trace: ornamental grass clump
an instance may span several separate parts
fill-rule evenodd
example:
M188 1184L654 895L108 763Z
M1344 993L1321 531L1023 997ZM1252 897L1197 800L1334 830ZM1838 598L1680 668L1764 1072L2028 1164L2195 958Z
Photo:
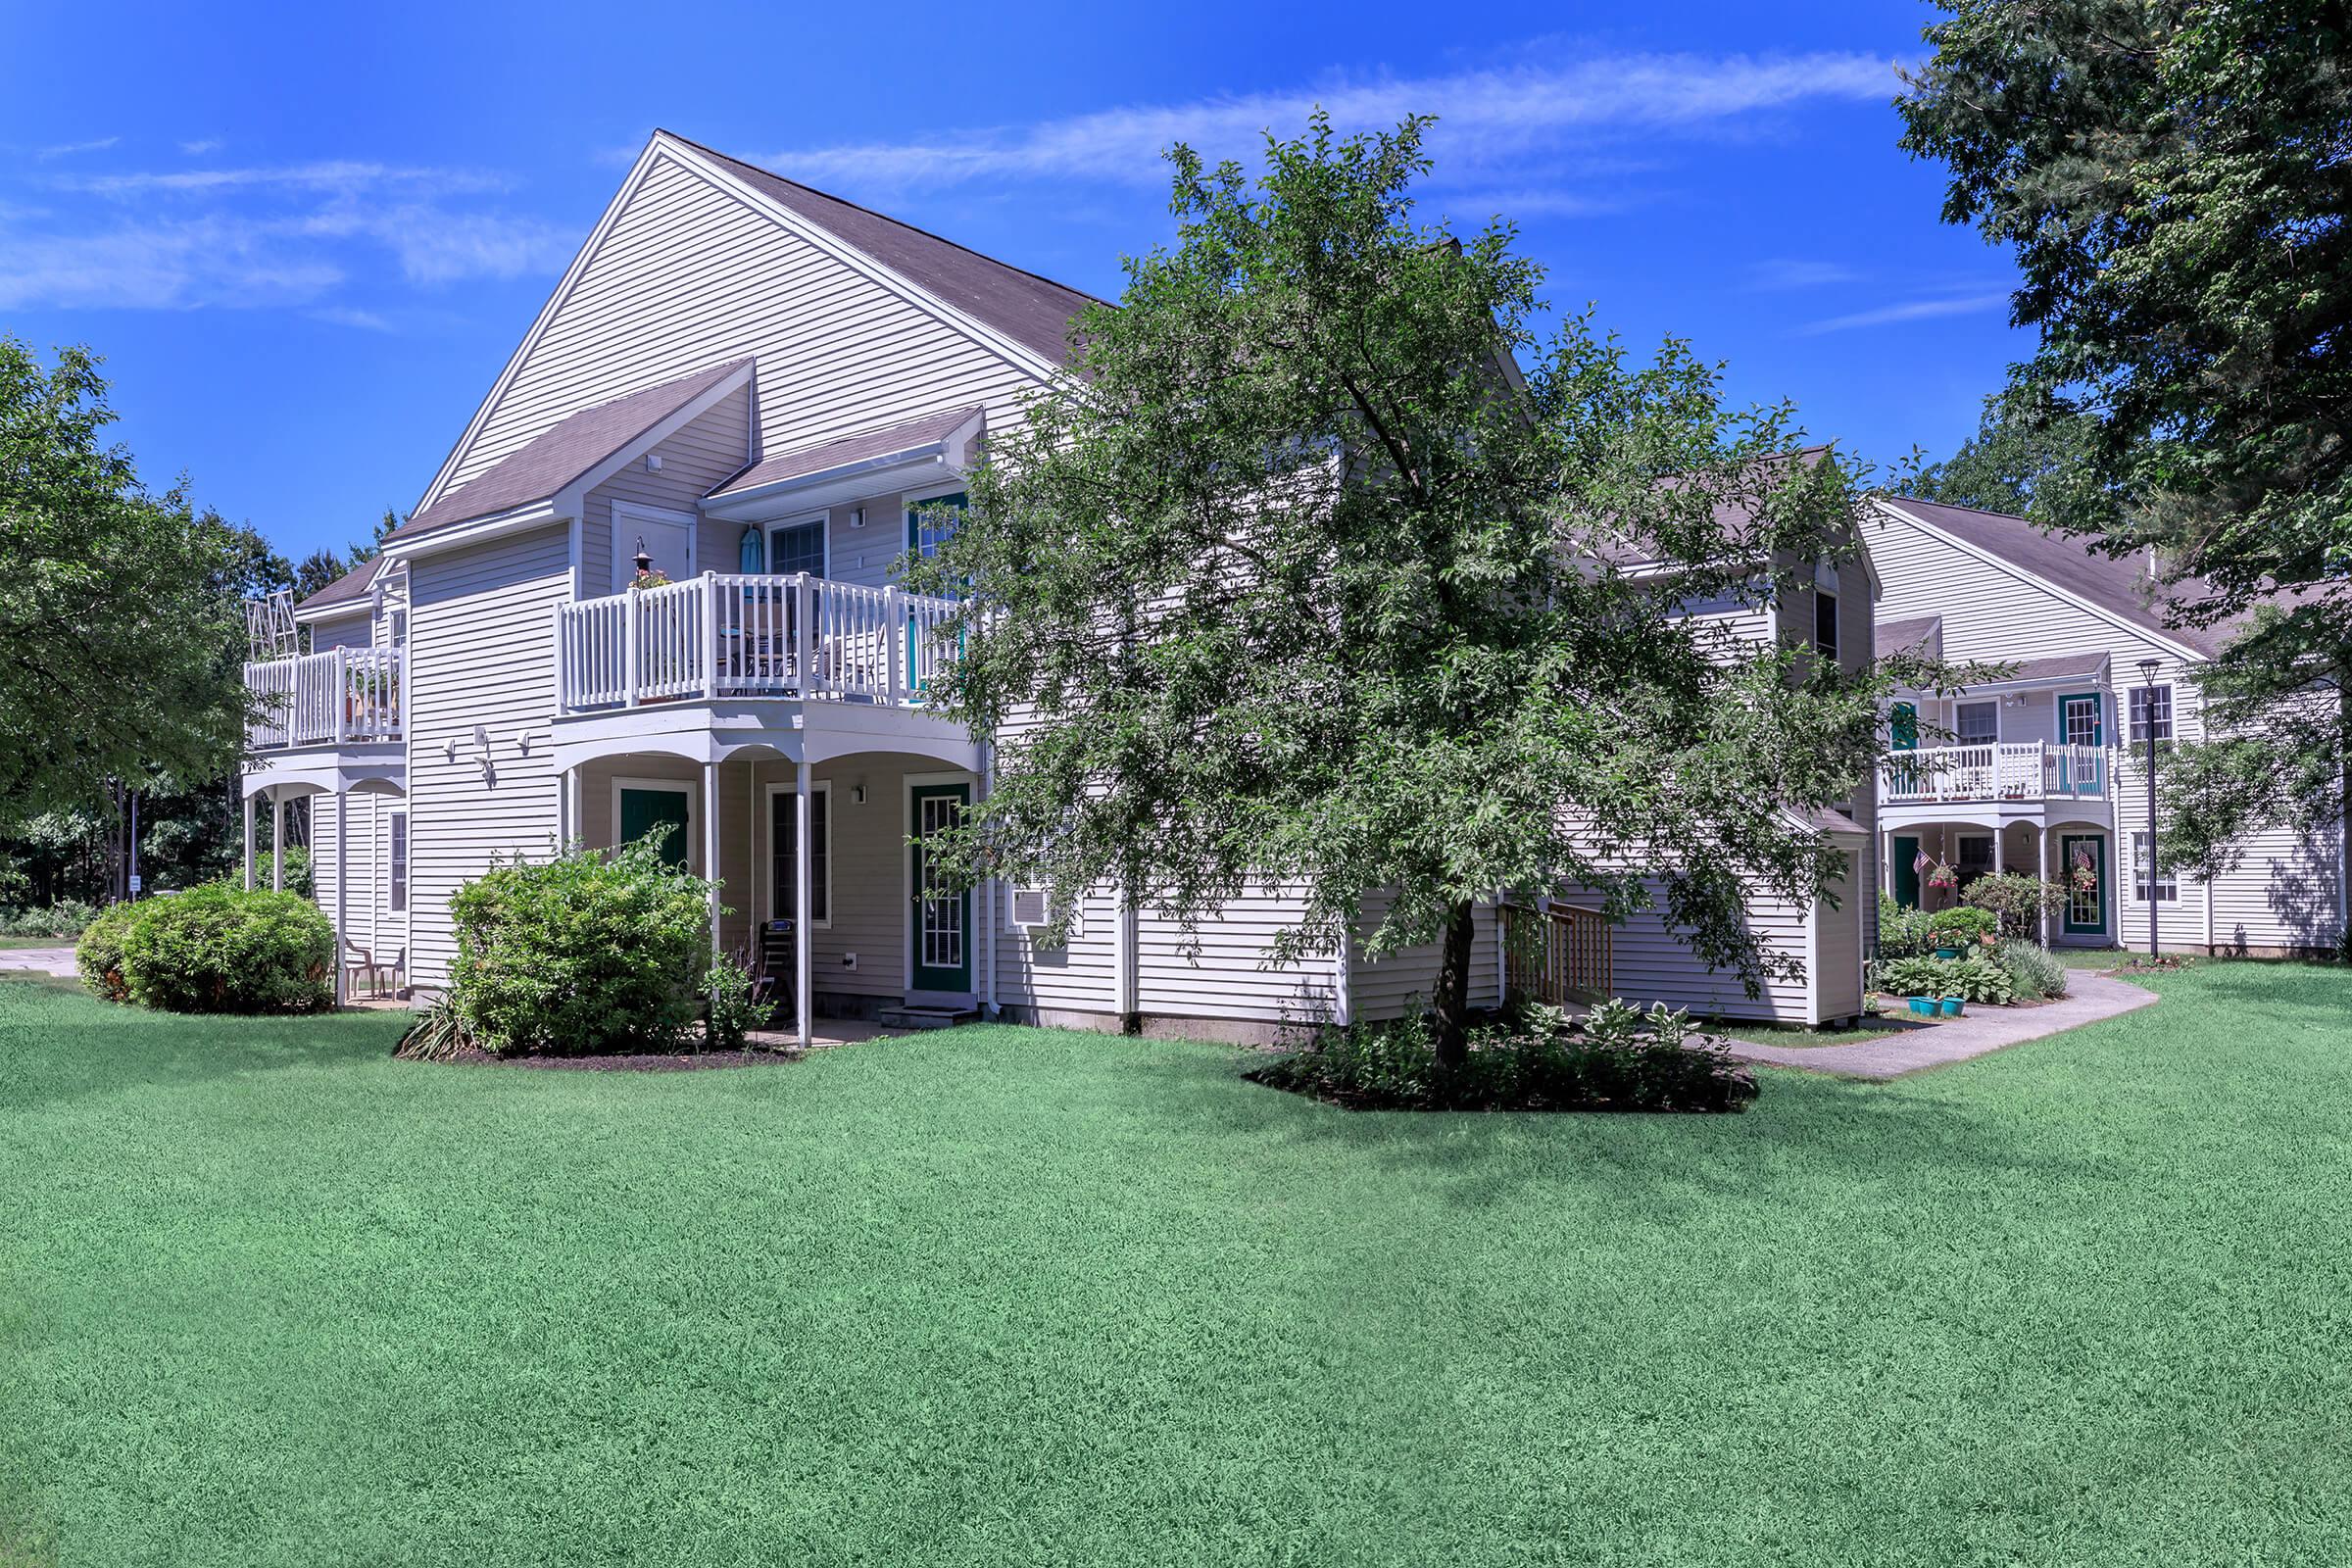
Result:
M1529 1004L1470 1031L1467 1059L1451 1069L1439 1060L1434 1023L1426 1014L1324 1028L1309 1048L1250 1074L1257 1082L1359 1109L1738 1111L1759 1092L1753 1073L1731 1059L1722 1045L1693 1035L1687 1012L1656 1005L1646 1014L1629 1003L1612 1000L1576 1021L1554 1008Z
M682 1049L705 1017L714 980L710 918L710 884L668 864L651 836L613 852L578 849L545 860L498 864L451 899L458 949L449 989L457 1016L473 1043L493 1054L591 1054ZM720 1023L740 1039L739 1013L731 1012ZM730 1004L738 988L721 975Z
M1995 959L2007 973L2018 995L2030 999L2046 1000L2065 996L2067 987L2067 970L2057 958L2034 943L2012 938L2003 940L1995 951Z
M249 1013L317 1011L332 1007L336 939L332 925L311 902L292 894L243 890L221 882L140 903L120 930L121 975L129 999L151 1008L180 1012Z

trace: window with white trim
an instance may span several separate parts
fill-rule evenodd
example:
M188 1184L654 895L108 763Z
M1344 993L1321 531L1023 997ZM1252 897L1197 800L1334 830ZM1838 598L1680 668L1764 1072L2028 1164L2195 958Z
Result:
M2170 741L2173 737L2173 688L2168 683L2131 688L2129 695L2130 737L2132 744L2143 745L2152 737L2158 741Z
M770 531L768 543L768 572L778 575L789 575L806 571L812 576L823 576L825 568L825 520L819 518L776 528Z
M1998 741L1998 702L1984 701L1959 704L1956 709L1955 731L1958 743L1964 745L1991 745Z
M409 815L405 810L388 812L386 884L387 888L387 906L390 912L403 913L407 910L409 874L408 858Z
M2144 830L2132 833L2131 843L2134 873L2134 898L2141 904L2149 903L2150 835ZM2177 872L2168 869L2158 872L2155 879L2154 900L2159 903L2177 903L2179 895Z
M1838 598L1835 594L1824 592L1817 589L1814 594L1814 648L1825 658L1834 662L1838 658Z
M770 795L771 908L775 917L794 918L797 908L797 791L780 790ZM830 782L820 781L812 784L810 799L810 917L812 924L822 928L830 925Z

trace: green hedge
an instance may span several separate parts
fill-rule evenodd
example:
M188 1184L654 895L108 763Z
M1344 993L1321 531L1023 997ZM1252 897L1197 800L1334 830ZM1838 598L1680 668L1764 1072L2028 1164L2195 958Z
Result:
M306 1012L332 1006L336 941L330 921L309 901L291 893L248 892L224 883L203 886L172 897L147 900L135 906L121 934L121 973L129 998L149 1007L181 1012Z
M145 908L143 904L125 902L110 906L88 922L76 946L76 966L82 986L104 1001L125 1003L130 997L123 973L123 938Z

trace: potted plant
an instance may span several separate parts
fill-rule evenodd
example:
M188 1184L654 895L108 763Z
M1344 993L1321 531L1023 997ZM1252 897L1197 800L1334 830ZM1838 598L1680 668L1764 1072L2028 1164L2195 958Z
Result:
M1964 998L1957 995L1948 995L1940 998L1939 1008L1941 1016L1949 1018L1957 1018L1963 1015Z

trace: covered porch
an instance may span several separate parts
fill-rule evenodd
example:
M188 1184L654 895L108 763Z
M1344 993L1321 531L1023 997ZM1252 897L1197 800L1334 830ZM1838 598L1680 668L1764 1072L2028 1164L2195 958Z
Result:
M2070 889L2067 905L2057 916L2044 918L2039 935L2044 946L2110 946L2118 940L2114 831L2106 820L2052 812L2050 819L2023 819L1996 811L1946 812L1929 819L1884 824L1884 890L1900 905L1933 912L1959 904L1970 882L1993 871L2034 876L2046 881L2072 880L2078 868L2088 870L2096 885ZM1954 868L1957 886L1946 890L1929 885L1930 869L1936 861Z

